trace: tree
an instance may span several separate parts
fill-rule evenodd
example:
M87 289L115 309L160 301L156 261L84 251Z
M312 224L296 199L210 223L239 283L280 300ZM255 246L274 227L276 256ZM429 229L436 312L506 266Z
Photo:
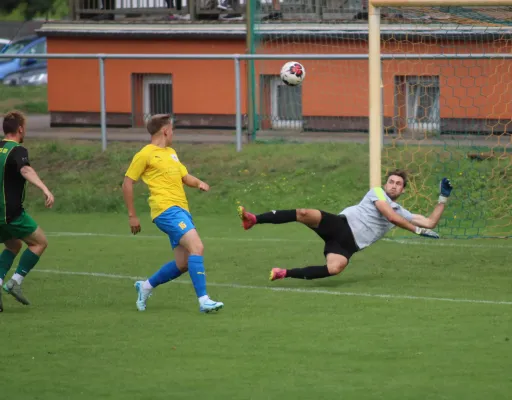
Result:
M22 12L25 18L25 20L29 20L33 18L37 15L44 15L50 13L53 9L54 4L54 0L26 0L22 1L16 0L0 0L0 11L7 13L11 13L12 12L19 7L21 7Z

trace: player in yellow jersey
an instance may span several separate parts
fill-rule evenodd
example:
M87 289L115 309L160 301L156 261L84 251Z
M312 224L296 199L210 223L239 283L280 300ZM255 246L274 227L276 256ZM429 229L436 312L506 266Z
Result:
M133 184L141 178L148 187L150 192L149 201L151 212L151 218L160 230L168 235L175 255L175 260L163 265L155 274L145 281L136 281L135 286L138 296L136 304L138 310L143 312L146 308L146 302L155 287L175 279L188 270L199 301L201 312L217 311L223 307L223 303L211 300L207 294L203 254L204 246L195 228L184 189L184 185L204 191L210 190L208 184L189 174L186 168L180 161L175 151L171 146L173 134L170 115L155 115L147 122L147 129L151 136L151 143L142 148L134 157L125 175L123 186L124 199L128 210L130 227L133 234L139 233L141 229L139 220L136 214L133 199Z

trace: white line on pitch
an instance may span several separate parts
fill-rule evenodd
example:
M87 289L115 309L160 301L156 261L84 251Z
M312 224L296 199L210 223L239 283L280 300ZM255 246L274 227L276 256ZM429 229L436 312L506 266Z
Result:
M390 243L395 243L409 245L430 246L449 247L472 248L493 248L512 249L512 246L493 244L450 243L445 243L441 240L425 239L421 242L414 239L405 240L386 238L383 239L383 241ZM115 234L103 233L81 232L47 232L47 236L52 237L101 237L124 238L164 239L165 239L165 235L139 235L135 236L128 234ZM248 237L244 238L238 237L203 237L204 240L255 242L318 242L318 240L308 239L268 238L254 238Z
M320 289L307 289L293 288L273 287L246 285L235 284L213 283L208 282L208 286L252 290L263 290L277 292L283 292L330 295L341 296L376 298L406 300L415 300L438 301L458 303L488 304L499 305L512 305L512 301L501 301L487 300L465 299L419 296L383 294L332 291ZM97 277L115 279L145 280L145 277L112 274L92 272L67 271L57 270L35 269L32 271L37 271L41 273L81 276ZM191 284L187 281L175 281L172 283Z

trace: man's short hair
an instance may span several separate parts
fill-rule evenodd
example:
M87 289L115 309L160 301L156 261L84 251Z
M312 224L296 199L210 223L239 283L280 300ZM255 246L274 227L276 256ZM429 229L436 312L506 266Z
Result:
M24 115L21 111L14 110L5 114L3 120L3 131L5 135L12 134L16 134L21 126L25 126L25 122L26 120Z
M163 127L171 123L171 115L169 114L158 114L153 116L152 116L147 123L146 127L148 131L152 136L159 132Z
M386 176L386 182L387 182L390 176L398 176L402 178L404 182L403 187L405 188L407 185L408 180L407 173L405 170L395 169L395 170L388 172L388 174Z

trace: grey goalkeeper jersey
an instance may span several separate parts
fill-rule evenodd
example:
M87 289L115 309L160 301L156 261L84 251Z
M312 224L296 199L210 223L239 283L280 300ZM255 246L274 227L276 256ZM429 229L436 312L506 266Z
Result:
M349 225L351 229L356 243L360 249L367 247L381 238L395 226L386 219L375 206L374 202L378 200L384 200L400 215L409 221L412 221L412 213L390 199L381 187L371 189L364 197L358 205L352 206L345 209L340 213L346 216Z

